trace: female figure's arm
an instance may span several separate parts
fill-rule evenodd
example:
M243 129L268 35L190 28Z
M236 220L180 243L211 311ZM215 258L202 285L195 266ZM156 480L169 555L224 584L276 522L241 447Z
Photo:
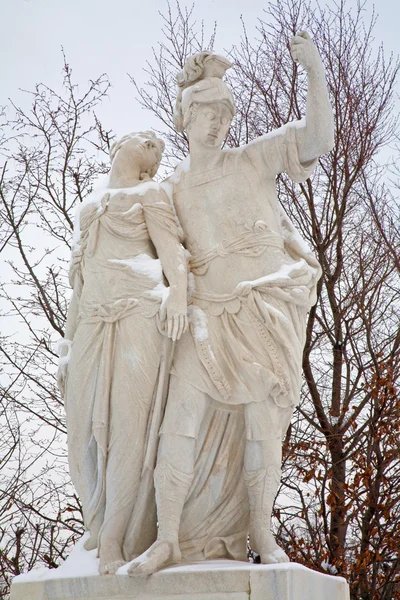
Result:
M62 398L65 394L65 386L67 374L68 364L71 352L73 340L77 327L77 323L79 311L79 300L83 284L82 269L81 270L82 250L72 250L69 277L70 283L73 290L73 294L68 309L66 322L64 332L64 337L58 340L56 350L59 356L59 360L57 374L57 382Z
M161 307L161 318L167 320L167 334L173 341L178 340L188 327L187 312L187 269L184 249L181 243L182 235L175 215L167 197L162 190L151 190L146 195L143 201L143 207L148 231L162 265L164 274L169 284L169 295Z

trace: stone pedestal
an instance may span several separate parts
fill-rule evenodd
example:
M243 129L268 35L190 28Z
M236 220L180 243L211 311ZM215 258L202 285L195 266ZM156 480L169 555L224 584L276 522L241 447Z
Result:
M342 578L322 574L293 563L277 565L255 565L242 562L227 561L210 561L168 568L147 578L132 578L125 574L119 574L115 576L55 577L54 571L48 579L42 574L38 580L29 579L29 574L15 579L11 591L11 600L191 600L299 600L349 600L349 589L346 581Z

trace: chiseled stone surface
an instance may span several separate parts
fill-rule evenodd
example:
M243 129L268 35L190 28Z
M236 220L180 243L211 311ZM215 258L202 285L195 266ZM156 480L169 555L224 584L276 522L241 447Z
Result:
M310 178L320 155L332 149L334 140L332 114L322 61L309 35L303 32L291 40L291 55L308 73L306 118L290 123L237 148L222 148L235 113L234 97L222 77L231 64L225 58L208 52L201 52L188 58L177 78L179 89L175 113L175 125L178 131L185 131L189 142L189 156L163 184L172 202L184 234L183 243L189 254L188 264L192 283L188 314L190 330L183 333L175 348L154 477L157 507L158 537L148 553L134 561L128 573L133 576L147 575L181 559L187 550L208 559L224 558L244 559L248 532L251 546L265 565L286 562L290 559L277 544L270 530L271 511L281 478L282 442L294 410L300 399L302 354L305 340L307 313L317 300L316 289L321 270L316 259L279 204L276 187L276 176L284 171L294 182L302 182ZM222 438L226 430L204 432L206 412L213 406L220 412L241 412L244 422L242 431L231 436L232 444L242 443L241 453L227 452L231 460L200 485L198 479L211 462L207 450L196 452L203 440ZM245 515L234 529L230 519L221 527L222 518L237 514L236 508L225 503L242 496L242 488L246 497L237 506ZM195 510L185 509L195 495ZM213 515L200 514L211 505ZM217 487L222 474L224 487ZM242 483L238 489L237 475Z
M235 571L165 571L159 578L141 579L174 563L222 559L246 560L247 538L263 564L289 563L289 556L277 545L270 528L272 507L281 480L282 444L295 407L300 400L302 354L305 341L307 313L316 302L320 265L278 202L275 176L284 172L297 183L308 180L321 155L334 146L333 117L321 58L309 35L304 31L291 39L291 57L307 71L308 85L305 118L283 126L237 148L223 148L236 109L233 95L222 77L231 64L226 58L207 51L189 56L177 77L178 93L174 120L177 131L186 131L190 153L160 185L152 181L160 163L164 143L149 131L124 136L110 148L111 168L107 184L84 202L77 213L70 273L73 294L60 351L58 380L66 405L70 471L83 508L87 552L97 550L99 561L95 574L121 577L101 580L74 569L41 586L55 588L48 597L138 598L177 593L205 597L212 593L241 597L260 584L260 597L292 598L302 587L296 567L276 572L239 569ZM139 577L136 584L120 576ZM118 571L130 561L129 570Z
M10 600L180 600L193 598L201 600L349 600L348 586L343 578L321 574L296 564L264 565L252 565L237 561L208 561L195 564L169 568L146 578L132 578L127 575L82 577L78 578L50 579L38 581L14 581Z

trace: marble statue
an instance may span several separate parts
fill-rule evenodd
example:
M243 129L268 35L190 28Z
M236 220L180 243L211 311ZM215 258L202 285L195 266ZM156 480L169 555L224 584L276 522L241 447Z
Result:
M182 235L166 193L151 179L159 167L164 143L150 131L125 136L113 145L110 152L112 165L108 181L81 206L77 216L70 277L73 293L68 313L64 339L61 344L58 382L64 397L67 419L69 461L71 477L81 500L86 529L91 533L86 549L98 548L101 574L113 574L126 560L143 552L156 538L152 453L156 455L157 438L161 408L153 405L162 397L165 378L162 371L169 370L170 340L178 340L187 327L187 284L186 261L181 243ZM129 527L135 531L136 537L125 538ZM164 275L169 284L166 288Z
M221 149L235 113L234 99L222 76L231 65L226 58L204 51L188 58L178 78L175 124L189 139L189 156L159 185L154 180L165 144L149 131L124 136L110 148L111 170L106 181L79 208L76 219L70 274L73 291L64 337L60 343L58 381L66 406L70 471L82 504L86 532L63 565L14 578L11 600L53 598L124 599L252 598L256 600L349 600L346 581L292 564L271 533L271 514L281 475L282 441L299 398L307 312L315 302L320 266L278 202L275 178L283 171L297 183L309 178L320 155L333 147L333 119L320 55L306 32L292 38L291 55L308 73L306 116L236 149ZM247 536L263 565L250 564L247 559Z
M289 561L269 529L273 504L280 481L283 438L300 397L301 365L307 311L315 302L320 266L278 203L275 179L283 170L297 183L309 178L320 155L333 147L333 121L322 63L316 47L305 32L292 38L291 54L308 72L307 116L236 149L221 149L236 111L232 95L223 78L230 61L209 51L189 57L178 77L175 123L178 131L186 130L190 154L162 184L153 182L165 144L150 131L125 136L111 147L111 170L106 183L86 200L77 213L70 274L73 295L68 313L65 336L60 345L59 385L65 399L71 476L82 503L85 525L90 535L85 548L98 549L100 574L113 574L128 561L130 576L147 575L182 560L217 558L246 559L246 538L265 564Z
M249 533L251 546L260 556L262 563L278 563L290 560L272 536L270 527L271 513L281 474L282 440L300 396L302 356L307 312L316 301L316 286L321 272L318 263L278 203L275 179L283 170L297 183L310 177L320 155L331 150L333 143L333 120L322 62L316 48L306 32L293 37L291 48L293 59L305 68L308 74L306 119L291 123L246 145L230 150L221 149L235 112L233 97L222 78L230 63L223 57L205 51L190 57L178 77L179 90L175 118L177 130L186 130L191 154L161 186L169 195L184 233L183 242L190 255L188 260L191 280L188 312L190 327L176 344L154 478L157 504L158 536L154 544L129 567L129 575L145 576L181 560L182 528L185 520L194 521L198 516L185 513L185 506L193 495L197 463L203 452L199 439L208 440L202 429L207 411L241 413L243 421L242 435L235 442L243 444L243 454L232 457L229 468L239 473L247 491L250 520ZM209 503L218 502L212 481L206 486L198 486L198 493L208 494Z

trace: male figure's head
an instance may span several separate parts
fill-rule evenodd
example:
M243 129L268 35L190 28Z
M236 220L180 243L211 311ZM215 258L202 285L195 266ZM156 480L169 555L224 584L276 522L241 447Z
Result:
M222 80L222 76L231 63L224 58L209 52L203 52L188 58L183 69L178 75L177 79L179 88L174 117L175 124L178 131L186 130L189 138L189 142L209 147L220 148L229 130L230 124L235 113L234 101L228 87Z

